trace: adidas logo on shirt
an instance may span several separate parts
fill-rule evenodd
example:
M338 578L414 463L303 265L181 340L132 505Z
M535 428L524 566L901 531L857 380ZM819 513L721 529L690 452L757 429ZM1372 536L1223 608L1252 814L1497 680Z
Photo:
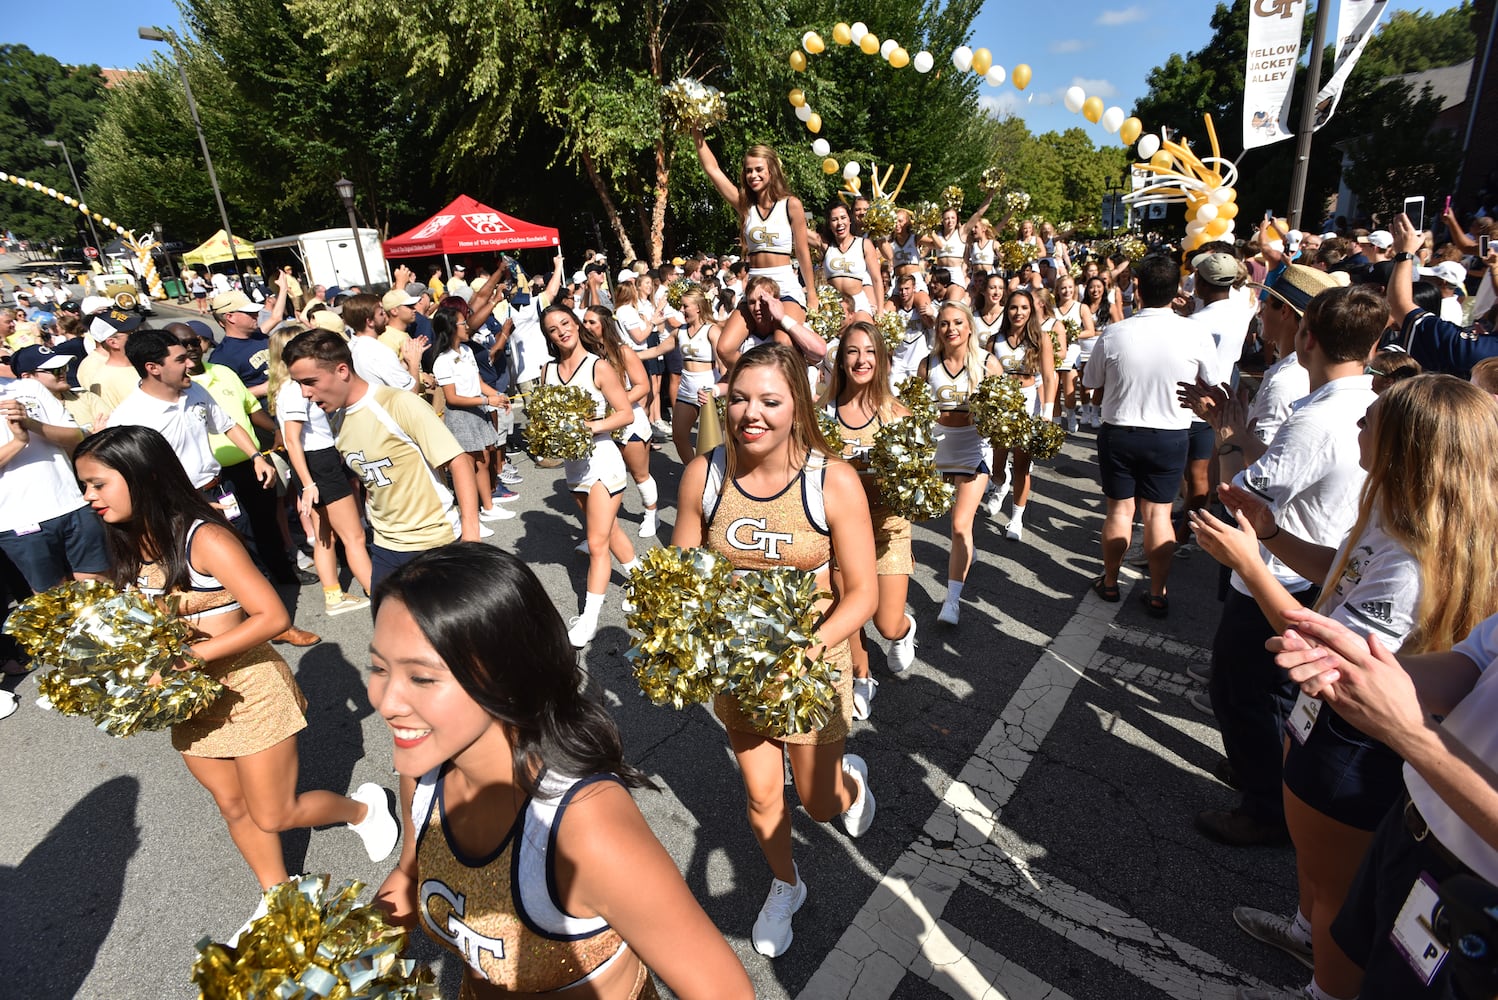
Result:
M1359 607L1361 611L1371 618L1387 623L1392 623L1392 602L1386 601L1372 601L1362 603Z

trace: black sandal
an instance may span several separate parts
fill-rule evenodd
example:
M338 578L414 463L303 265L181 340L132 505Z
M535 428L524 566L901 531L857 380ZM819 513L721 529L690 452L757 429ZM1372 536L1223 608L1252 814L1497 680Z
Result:
M1090 585L1091 589L1101 600L1111 603L1118 603L1121 598L1120 590L1117 584L1107 585L1102 575L1092 581Z
M1168 617L1169 607L1168 598L1164 595L1160 595L1145 593L1142 598L1147 613L1153 618L1162 619Z

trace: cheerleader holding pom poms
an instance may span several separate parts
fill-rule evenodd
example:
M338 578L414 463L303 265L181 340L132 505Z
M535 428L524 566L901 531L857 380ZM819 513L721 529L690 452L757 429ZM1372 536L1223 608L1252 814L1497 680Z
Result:
M390 728L407 837L397 866L379 890L376 902L394 924L421 929L466 962L460 998L478 1000L515 993L639 1000L659 997L652 970L681 998L749 998L753 991L741 964L694 898L627 791L649 782L623 760L619 732L604 709L582 693L583 683L564 623L535 575L515 557L484 544L456 543L424 553L382 581L371 653L370 702Z
M713 707L725 726L745 783L750 825L773 873L772 886L751 933L754 948L770 958L783 954L792 942L792 918L808 896L792 855L791 818L784 799L784 768L787 755L800 800L813 819L823 823L841 814L849 836L861 836L872 823L875 804L863 759L842 753L851 722L852 678L848 641L872 617L878 602L873 535L864 491L852 466L830 454L821 433L802 357L782 344L764 344L743 354L730 375L724 445L696 458L683 473L673 544L685 548L705 545L741 570L797 569L815 574L818 588L830 592L830 564L835 558L846 584L835 597L822 599L816 646L807 651L808 660L823 655L841 668L829 720L821 729L795 734L758 729L734 697L719 695Z

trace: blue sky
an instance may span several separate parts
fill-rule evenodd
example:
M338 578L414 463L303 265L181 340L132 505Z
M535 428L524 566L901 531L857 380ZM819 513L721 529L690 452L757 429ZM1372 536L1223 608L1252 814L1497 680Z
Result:
M1020 62L1030 64L1034 79L1023 93L1007 82L1000 88L981 87L982 98L989 106L1023 117L1035 133L1081 124L1098 144L1110 139L1106 132L1064 109L1060 96L1073 83L1126 110L1144 93L1147 73L1174 52L1185 53L1202 47L1211 37L1212 0L1074 0L1053 6L1015 0L988 0L974 26L973 47L986 46L1007 71ZM4 38L71 63L93 62L110 67L130 67L146 61L160 46L137 39L136 28L141 25L177 26L180 17L172 0L110 0L64 0L59 8L29 3L7 18ZM1389 9L1441 11L1457 5L1456 0L1390 0ZM856 18L856 4L848 4L849 20ZM1219 127L1238 128L1238 123L1219 123Z

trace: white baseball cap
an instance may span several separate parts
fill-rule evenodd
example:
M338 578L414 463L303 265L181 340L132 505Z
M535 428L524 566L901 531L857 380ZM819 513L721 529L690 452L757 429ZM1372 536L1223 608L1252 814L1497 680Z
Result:
M1459 264L1453 261L1443 261L1430 268L1419 268L1419 275L1429 277L1434 277L1460 289L1464 289L1465 281L1467 276L1464 268Z

